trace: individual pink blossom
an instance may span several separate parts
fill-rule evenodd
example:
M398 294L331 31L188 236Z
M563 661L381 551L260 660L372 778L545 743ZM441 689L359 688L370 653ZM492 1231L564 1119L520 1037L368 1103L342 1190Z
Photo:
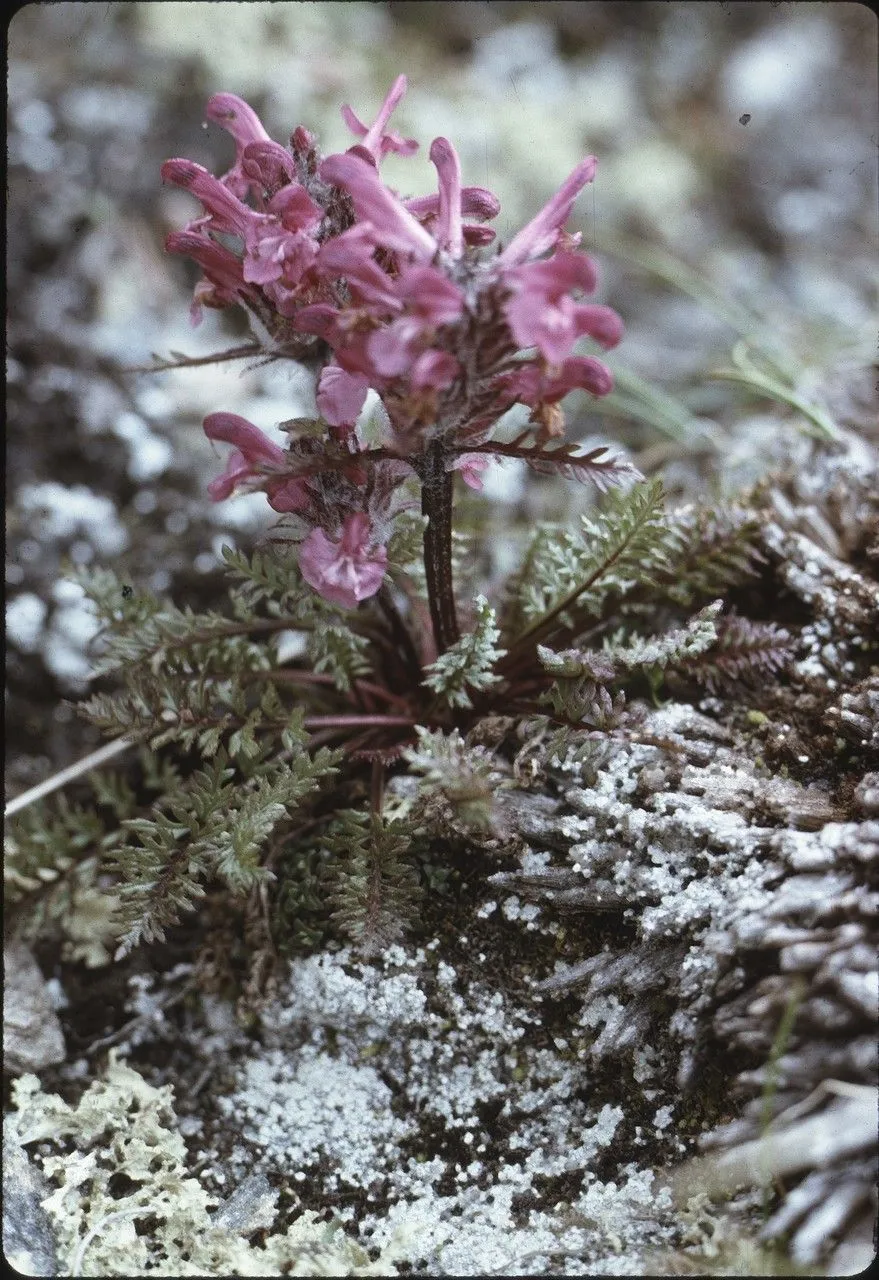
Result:
M600 361L591 357L571 356L556 367L551 376L534 362L524 362L519 369L498 379L498 393L504 392L512 398L509 403L517 401L532 406L555 403L574 389L584 389L597 396L609 395L613 388L613 377L611 371Z
M452 463L451 469L460 471L462 478L467 486L474 490L479 491L483 489L482 473L490 466L491 460L486 454L470 452L461 454Z
M306 236L288 233L280 229L254 228L253 233L247 237L243 269L244 278L247 282L262 285L268 285L283 279L291 286L298 282L304 273L313 264L317 251L317 245Z
M402 313L397 319L375 331L368 340L367 349L377 372L385 378L400 375L415 362L425 346L431 342L438 328L452 324L460 317L464 306L463 291L442 272L430 266L417 266L404 270L389 290L393 299L395 310Z
M395 252L426 262L434 256L437 246L435 241L403 204L383 183L377 171L364 159L350 152L328 156L320 165L320 176L327 182L345 189L351 197L358 219L371 227L376 242Z
M206 118L220 124L235 140L236 154L235 163L222 180L231 192L240 198L247 195L251 184L242 167L244 153L249 144L256 142L272 142L257 115L250 106L234 94L223 92L212 95L207 104Z
M189 191L202 203L212 230L244 238L252 220L257 215L217 178L197 163L186 159L177 158L165 161L161 168L161 178Z
M382 583L387 567L387 549L383 546L370 547L371 530L368 516L363 511L346 516L339 540L335 542L329 539L322 529L315 527L302 544L299 553L299 564L304 580L325 599L346 608L353 608L362 600L375 595Z
M270 200L265 212L255 211L238 198L230 189L201 166L188 160L174 159L162 165L162 177L184 188L201 201L207 216L190 225L190 230L234 235L243 242L242 276L247 283L264 286L279 283L285 292L293 289L314 261L319 247L312 233L317 230L324 212L299 184L291 183L279 190ZM280 296L276 287L269 290L269 295L276 303Z
M536 257L557 244L579 191L594 178L597 165L597 158L589 155L572 172L558 191L532 220L521 229L498 258L497 264L505 268L519 264Z
M352 429L363 407L369 387L368 379L361 374L350 374L337 365L326 365L321 373L316 397L317 407L324 420L332 427Z
M315 260L319 246L314 236L324 213L299 183L291 183L279 190L269 201L265 214L255 214L249 224L245 235L244 278L249 282L277 287L266 291L277 302L285 292L294 289Z
M267 213L278 218L282 227L289 232L311 233L317 231L325 212L298 182L289 182L276 191L267 205Z
M363 374L371 384L375 381L375 369L366 348L371 332L358 329L355 324L350 323L350 315L326 303L315 303L295 309L295 320L297 329L304 333L312 334L321 338L332 348L335 359L339 366L351 374ZM285 314L283 306L279 309Z
M205 277L196 285L190 312L191 321L195 326L201 322L203 305L219 309L235 303L254 305L259 301L256 291L245 283L243 278L241 260L225 247L200 231L185 230L168 234L164 245L168 252L183 254L195 260L202 268Z
M285 452L252 423L237 414L218 412L205 417L203 428L208 438L235 445L235 450L230 457L223 473L208 485L209 496L216 502L228 498L234 490L243 484L265 489L270 505L279 512L301 510L309 503L309 496L303 480L288 474L288 462Z
M474 218L480 223L496 217L500 210L500 203L495 195L486 188L475 186L461 187L460 198L461 218ZM404 199L403 204L425 227L433 235L440 210L440 195L436 193L424 196ZM477 247L489 244L496 238L496 232L491 228L462 221L462 234L465 245Z
M615 346L622 338L622 325L617 314L607 307L575 303L569 292L572 288L591 290L597 283L594 268L586 255L558 251L548 260L521 265L504 272L504 282L512 288L512 295L505 307L505 314L516 342L522 348L536 346L550 364L557 365L567 357L578 337L587 334L607 348Z
M345 124L361 141L359 146L370 153L377 163L390 151L406 156L414 154L420 146L416 140L403 138L398 134L384 129L394 109L405 94L408 82L405 75L399 75L385 99L373 125L368 128L347 104L342 106L341 113Z
M245 149L241 161L241 168L244 175L249 181L251 195L258 200L263 190L273 194L293 180L296 173L296 166L292 155L283 147L272 140L251 142Z
M350 228L321 245L316 264L319 271L326 279L334 279L342 275L356 303L364 303L371 308L393 313L401 309L399 300L390 277L373 259L376 242L373 227L361 224Z
M454 147L444 137L437 137L430 146L430 158L437 170L438 180L439 206L435 236L438 245L456 259L461 257L464 246L461 209L461 176L460 163Z

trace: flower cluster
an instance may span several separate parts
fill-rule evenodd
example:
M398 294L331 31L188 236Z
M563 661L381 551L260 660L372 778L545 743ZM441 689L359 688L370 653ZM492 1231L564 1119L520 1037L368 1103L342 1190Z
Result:
M407 89L400 75L369 128L345 105L341 114L358 141L347 152L320 159L313 136L302 126L293 132L288 150L270 139L252 108L230 93L216 94L208 103L207 116L230 132L236 147L233 167L219 179L189 159L168 160L161 174L199 199L204 213L167 239L166 248L194 259L204 273L195 290L191 318L198 323L203 307L245 306L273 354L290 356L314 369L322 436L292 434L286 451L237 414L213 413L205 421L206 435L235 447L224 472L208 489L217 501L243 486L263 489L275 511L296 513L311 529L299 550L302 575L325 598L349 607L380 590L391 522L406 503L399 487L413 475L422 485L422 508L434 528L426 535L425 559L441 555L454 469L475 489L491 456L522 456L540 470L555 463L605 484L633 472L626 464L552 443L565 432L559 401L575 387L603 396L613 387L610 372L598 359L573 353L577 340L586 335L606 349L620 341L622 324L613 310L575 299L595 290L595 267L564 228L578 192L595 176L596 158L584 158L545 207L500 252L482 253L496 235L486 224L500 212L496 196L484 188L462 186L459 158L448 140L436 137L428 151L437 175L437 194L403 200L383 182L379 167L388 151L409 156L419 144L388 129L389 117ZM379 395L386 411L387 431L379 446L366 447L355 427L370 388ZM529 429L511 443L491 440L498 418L517 402L531 407ZM428 566L428 586L444 577Z

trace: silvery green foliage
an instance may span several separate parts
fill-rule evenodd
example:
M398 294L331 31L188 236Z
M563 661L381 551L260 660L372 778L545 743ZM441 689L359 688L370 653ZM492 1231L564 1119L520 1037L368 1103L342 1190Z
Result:
M346 810L337 814L321 842L321 847L329 851L336 869L331 894L335 907L334 920L365 956L380 952L398 940L407 928L420 897L418 877L407 857L411 853L414 832L406 822L384 822L378 815Z
M649 583L656 572L668 567L673 542L664 510L664 496L661 481L654 481L607 494L605 507L598 515L581 515L577 533L545 526L537 532L525 557L516 604L516 615L535 632L552 616L575 607L579 613L598 619L610 594L624 595L635 585Z
M559 715L563 715L571 724L608 729L621 722L625 700L622 689L613 694L607 686L640 671L654 684L668 666L683 666L704 654L715 645L717 638L717 620L723 601L715 601L689 620L685 627L647 638L635 636L626 640L626 631L609 638L601 651L571 649L557 653L543 644L537 646L538 658L544 670L557 678L542 698Z
M450 707L471 708L473 704L470 691L483 691L499 683L501 679L494 670L495 663L507 652L496 644L501 634L494 611L483 594L474 599L474 629L462 637L428 667L424 683Z
M422 800L441 799L447 803L451 817L465 829L490 829L493 821L495 791L509 783L504 763L487 747L466 742L457 729L448 734L417 727L417 746L405 749L403 754L413 774L419 777L418 792Z
M671 665L680 665L707 652L715 645L718 635L717 620L724 603L718 600L706 606L690 619L683 628L674 629L664 634L647 638L634 637L626 643L610 640L605 644L605 649L615 666L629 672L640 669L658 668L662 670Z
M155 806L152 816L127 819L123 824L130 841L115 848L109 865L119 877L121 938L117 958L141 942L162 938L167 927L189 910L204 893L204 882L214 877L226 885L232 895L242 895L273 877L261 862L262 848L273 829L334 770L336 755L324 748L311 756L302 749L289 761L263 762L262 770L243 778L223 750Z
M347 626L328 623L310 633L307 648L307 654L314 671L319 674L327 673L332 677L335 687L342 692L348 692L356 678L369 672L370 664L365 654L370 642L367 637L356 633Z
M337 923L369 949L397 936L418 900L412 870L398 874L378 843L371 854L362 841L315 858L284 857L279 885L264 867L269 847L282 847L296 824L321 825L363 801L364 767L371 765L370 803L380 805L386 768L402 756L415 788L413 819L435 834L499 837L494 792L510 784L510 761L499 748L517 728L543 745L534 753L524 740L518 755L598 764L604 738L635 732L642 712L636 695L653 692L672 671L715 688L753 673L776 673L786 657L784 632L723 614L704 594L754 573L753 523L739 507L666 511L659 481L605 494L600 510L582 518L578 532L542 526L513 583L500 588L500 617L483 594L476 595L472 628L426 667L417 624L425 597L417 552L425 517L404 512L391 550L394 585L358 609L345 610L307 589L283 537L249 555L226 548L223 557L231 583L227 613L177 608L101 569L75 572L103 624L96 669L120 684L83 702L80 711L103 731L145 744L138 782L120 773L92 782L102 816L66 801L21 814L9 831L8 881L34 934L49 921L70 922L68 944L82 957L84 930L72 921L87 909L102 925L92 930L92 959L154 939L198 904L209 885L219 885L239 904L266 893L283 938L323 937L329 925L322 865L331 856ZM460 590L477 565L466 538L451 529L453 578ZM477 727L513 707L517 712L499 739L477 742ZM344 769L335 755L312 750L312 739L346 747ZM290 920L293 908L323 901L316 919ZM181 777L165 748L193 755ZM298 659L278 646L286 632L301 642ZM602 649L583 649L592 628L607 635ZM109 872L111 893L100 891L99 878ZM689 622L682 610L704 606Z
M307 621L317 604L312 595L304 590L295 560L283 542L279 539L268 549L258 549L248 555L225 544L222 549L222 557L228 573L236 585L230 594L230 599L236 614L243 617L249 616L260 606L272 617L294 613L299 615L301 621Z

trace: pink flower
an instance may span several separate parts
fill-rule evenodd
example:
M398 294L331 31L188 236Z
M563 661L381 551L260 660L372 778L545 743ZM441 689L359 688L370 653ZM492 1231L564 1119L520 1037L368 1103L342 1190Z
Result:
M460 163L456 152L447 139L438 136L430 146L430 158L436 167L439 181L439 207L436 234L437 243L455 259L460 258L463 252L463 242L461 207L461 178Z
M298 183L291 183L280 189L270 200L265 214L253 214L245 234L244 279L250 282L265 285L280 281L286 291L295 288L318 254L318 242L311 234L319 225L324 212Z
M223 471L208 488L216 501L241 488L264 491L274 510L298 512L312 530L301 546L302 575L326 599L350 607L378 591L386 568L391 524L401 507L400 485L407 475L423 476L428 452L480 490L496 421L516 401L529 405L539 444L565 432L559 400L575 387L605 396L613 378L601 361L570 354L584 334L609 349L620 340L623 326L613 310L579 300L596 288L595 267L564 228L577 195L595 175L595 157L585 157L542 209L495 258L481 258L469 249L490 243L495 233L482 224L499 213L498 199L483 187L463 187L459 156L446 137L434 138L429 153L437 175L437 194L402 199L382 181L378 168L389 151L410 156L418 144L389 130L389 119L407 89L406 77L397 77L371 126L345 105L341 115L358 140L347 152L321 159L313 137L301 125L290 137L290 151L269 139L254 110L232 94L214 94L206 113L234 138L236 162L219 179L188 159L166 161L162 176L194 194L204 211L167 242L169 250L190 255L203 269L191 310L196 321L203 307L243 303L273 338L273 353L305 358L319 373L316 399L327 433L297 437L283 450L244 418L216 413L205 420L206 434L234 446ZM382 397L389 435L380 448L360 448L354 429L370 387Z
M346 517L338 543L331 541L321 529L315 527L302 544L299 555L300 569L305 580L325 599L346 608L353 608L362 600L372 596L379 590L387 567L387 551L384 546L370 547L370 523L366 514L359 512Z
M500 210L500 204L495 195L486 188L474 186L460 188L460 210L462 218L468 217L483 222L496 216ZM433 235L440 208L440 197L438 193L421 197L414 197L402 201L406 207ZM462 221L462 236L465 244L472 246L481 246L489 244L495 239L496 233L491 228Z
M385 131L385 126L394 109L405 94L407 87L407 77L401 74L395 81L384 101L374 124L368 129L347 104L341 107L341 112L344 122L353 133L362 140L359 145L373 156L377 164L389 151L408 156L418 150L419 143L412 139L404 139L397 133Z
M486 454L471 452L459 455L452 464L451 469L460 471L465 484L477 491L481 491L483 487L482 474L490 464L491 460Z
M399 310L399 303L390 278L373 259L376 240L371 226L363 224L351 228L322 244L317 261L317 268L324 277L331 280L343 275L357 302L379 310L394 312Z
M295 176L295 164L293 158L285 148L272 140L251 142L245 149L241 163L241 168L245 177L250 180L250 189L252 194L261 193L263 189L273 193L292 181Z
M599 360L589 357L572 356L564 360L550 376L534 362L524 362L521 368L498 379L498 388L522 403L532 406L555 403L576 388L587 390L597 396L608 395L613 388L613 377L610 370Z
M505 306L505 314L519 348L536 347L550 364L557 365L568 356L577 338L587 333L607 348L615 346L622 338L622 324L615 312L606 307L575 303L568 293L571 288L590 290L596 286L595 268L584 254L556 252L550 259L514 267L504 273L504 281L515 291Z
M427 262L434 256L437 246L433 238L383 183L377 171L364 159L353 153L331 155L320 165L320 176L327 182L346 190L351 197L359 221L369 224L376 243L401 254Z
M203 426L207 438L235 445L235 451L231 454L223 473L208 485L209 496L216 502L228 498L239 485L253 483L253 487L265 489L270 504L276 511L298 511L307 506L310 499L303 480L287 474L288 462L285 452L266 437L260 429L239 415L219 411L205 418Z
M243 280L241 261L224 246L219 244L204 233L192 230L169 233L164 246L168 252L184 254L196 261L203 270L205 278L196 285L190 315L192 323L196 325L200 323L202 306L220 308L239 302L255 304L258 296Z
M365 401L369 386L367 378L361 374L349 374L337 365L326 365L321 373L316 398L318 409L323 419L332 427L352 429Z
M166 161L161 168L161 178L190 191L204 206L212 230L244 238L252 220L258 216L215 176L193 161L178 158Z
M270 298L277 305L296 287L317 256L318 242L312 235L322 221L323 211L298 183L288 183L271 197L265 212L257 212L244 203L224 183L193 162L174 158L162 166L163 178L185 188L201 201L208 216L189 225L190 232L231 234L243 241L244 253L242 264L243 279L249 284L267 286Z
M296 284L316 257L316 245L305 236L258 228L247 238L243 269L244 279L250 283L266 285L285 278L290 285Z
M272 142L259 119L250 106L234 94L222 92L214 95L209 99L206 110L207 118L219 124L233 137L236 147L236 160L232 168L224 177L223 182L234 195L242 197L248 194L251 184L242 167L242 162L247 145L257 142Z
M461 316L464 306L464 295L460 287L441 271L431 266L413 266L403 271L396 282L395 293L410 314L417 318L424 326L437 327L454 323Z
M461 289L439 270L429 266L416 266L404 271L393 284L393 298L396 310L404 312L399 318L375 331L368 340L367 350L377 372L385 378L403 374L434 337L436 328L455 323L463 311L464 299ZM455 360L452 377L458 366ZM446 385L449 380L434 385Z
M325 213L302 186L296 182L289 182L276 191L270 200L267 209L268 213L280 219L281 224L286 231L311 233L317 230Z
M597 165L597 158L589 155L572 172L559 190L533 219L521 229L498 258L498 263L504 267L510 267L536 257L556 245L572 209L574 200L581 189L594 178Z

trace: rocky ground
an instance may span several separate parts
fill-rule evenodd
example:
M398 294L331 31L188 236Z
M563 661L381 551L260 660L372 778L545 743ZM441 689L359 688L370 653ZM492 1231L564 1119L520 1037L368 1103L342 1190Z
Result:
M300 412L310 393L293 372L223 365L148 376L122 370L176 350L206 355L246 336L226 314L190 330L184 264L162 256L162 235L191 214L186 196L160 187L158 168L172 154L220 164L226 139L200 127L205 98L222 88L249 98L279 139L303 121L332 149L346 144L338 104L368 111L401 69L411 81L399 128L420 137L445 132L459 144L466 177L498 191L503 236L551 192L586 150L600 155L600 178L579 222L603 267L603 296L627 321L607 414L575 409L573 434L621 440L645 471L661 470L676 500L766 486L765 573L749 598L752 615L784 624L795 640L785 679L696 701L682 689L646 723L670 748L609 742L582 761L529 772L526 751L501 802L519 852L474 847L470 871L426 908L419 933L370 964L341 949L297 957L259 1020L245 1028L193 970L184 932L114 967L93 926L73 956L8 943L6 1063L15 1077L5 1131L6 1257L31 1274L621 1274L795 1271L849 1275L870 1261L876 1208L876 924L879 852L879 476L872 350L875 333L875 19L858 5L404 4L31 6L14 19L10 49L7 797L14 796L98 745L67 703L86 689L93 624L62 563L107 563L197 609L221 599L220 544L250 545L267 523L260 497L211 507L203 490L216 465L199 425L205 413L225 407L267 426ZM520 528L585 500L508 473L467 517L482 520L499 573ZM771 396L707 375L722 366L747 375L769 351L775 361ZM398 180L427 190L430 167L419 159Z

